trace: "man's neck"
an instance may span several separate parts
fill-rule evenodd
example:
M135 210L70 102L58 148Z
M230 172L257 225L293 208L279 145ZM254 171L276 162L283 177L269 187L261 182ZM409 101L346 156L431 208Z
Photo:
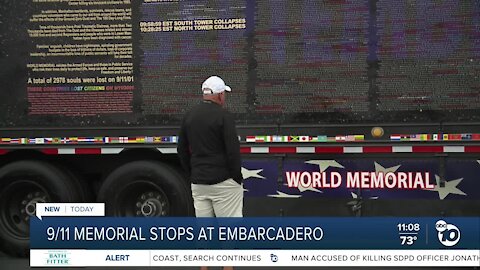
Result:
M215 97L210 97L206 96L206 97L204 96L203 100L204 102L208 102L217 103L215 104L221 105L220 101L219 100L214 98Z

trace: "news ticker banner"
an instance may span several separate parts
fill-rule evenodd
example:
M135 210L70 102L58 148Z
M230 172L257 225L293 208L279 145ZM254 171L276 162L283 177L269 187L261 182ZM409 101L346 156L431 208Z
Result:
M412 217L392 218L366 217L356 218L283 217L275 218L135 218L91 217L43 217L43 220L31 219L30 227L31 243L30 265L34 267L57 266L217 266L225 265L240 266L356 266L480 266L480 217L462 218L437 217L421 218Z
M438 267L468 267L479 266L479 251L467 250L424 250L420 251L412 250L79 250L31 250L30 267L98 267L102 266L113 267L157 267L161 266L182 267L214 266L267 267L283 266L304 267L317 267L321 266L334 267L349 267L400 266L404 267L413 266Z

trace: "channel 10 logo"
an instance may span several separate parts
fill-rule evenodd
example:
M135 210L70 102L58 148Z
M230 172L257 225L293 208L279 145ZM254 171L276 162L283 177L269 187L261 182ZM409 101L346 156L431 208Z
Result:
M460 231L457 226L453 225L454 224L449 224L443 220L438 220L435 225L435 227L438 232L438 238L441 243L445 246L450 247L456 245L459 241L461 236Z

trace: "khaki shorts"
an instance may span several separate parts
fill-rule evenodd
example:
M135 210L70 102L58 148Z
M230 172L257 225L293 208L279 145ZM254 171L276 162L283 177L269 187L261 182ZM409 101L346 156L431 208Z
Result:
M238 184L237 182L230 178L217 184L211 185L193 184L191 185L196 217L243 217L243 185Z

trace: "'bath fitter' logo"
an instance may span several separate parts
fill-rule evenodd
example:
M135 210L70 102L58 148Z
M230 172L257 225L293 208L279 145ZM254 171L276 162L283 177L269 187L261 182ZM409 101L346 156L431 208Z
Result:
M46 261L46 265L53 265L57 266L64 265L70 265L70 252L59 250L48 250L46 254L47 256Z

